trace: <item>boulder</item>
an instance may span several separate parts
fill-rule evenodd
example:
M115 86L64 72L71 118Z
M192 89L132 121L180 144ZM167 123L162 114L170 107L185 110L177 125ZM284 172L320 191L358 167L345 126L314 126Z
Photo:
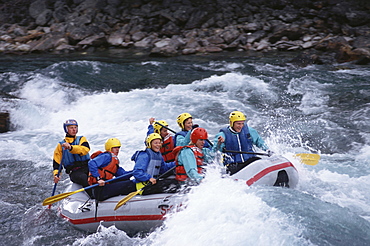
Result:
M120 33L121 32L116 32L114 33L113 33L109 36L107 41L109 45L116 46L117 46L121 45L124 41L124 39L125 35Z
M49 9L44 10L41 14L40 12L39 16L36 19L36 24L40 26L43 26L47 24L51 19L53 15L53 12Z
M29 13L32 18L37 19L39 15L41 15L44 11L48 9L47 2L47 0L37 0L33 2L32 2L29 7Z
M86 38L79 42L78 43L77 45L84 46L93 46L97 47L98 46L105 45L107 42L105 35L102 33L100 34L91 36Z
M51 33L46 35L45 35L39 40L33 41L27 44L31 47L30 51L33 52L46 52L51 51L55 48L62 44L68 44L68 40L64 33Z

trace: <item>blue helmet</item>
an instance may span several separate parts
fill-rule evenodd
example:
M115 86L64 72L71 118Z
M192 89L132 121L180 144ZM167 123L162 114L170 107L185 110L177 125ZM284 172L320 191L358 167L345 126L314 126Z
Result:
M69 120L66 120L64 124L63 125L63 126L65 133L68 133L68 131L67 127L71 125L75 125L78 126L78 124L76 120L72 119L67 119Z

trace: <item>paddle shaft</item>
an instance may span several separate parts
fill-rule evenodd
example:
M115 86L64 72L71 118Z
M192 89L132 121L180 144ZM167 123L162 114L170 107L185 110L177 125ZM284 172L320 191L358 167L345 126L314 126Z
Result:
M301 161L304 164L309 165L313 165L311 166L318 164L318 163L320 159L320 155L316 154L304 153L300 153L302 154L295 154L295 157L298 157ZM259 153L249 152L239 151L227 150L223 150L223 152L235 153L246 154L252 154L259 155L270 156L266 153Z
M62 156L61 161L59 165L58 172L56 176L59 177L60 177L60 174L63 167L64 159L65 156L63 146L62 149ZM56 191L57 183L54 183L54 185L52 193L51 197L52 196L54 196ZM48 207L50 209L51 207L51 203Z
M177 166L175 166L171 168L164 173L158 176L159 177L155 180L161 179L160 178L164 177L174 170L176 167ZM150 186L153 185L150 181L148 184L147 184L138 191L141 191L145 189L145 188Z
M59 201L70 196L79 192L88 190L89 189L99 186L99 184L95 184L75 191L64 193L49 197L50 198L46 198L43 202L43 205L48 205ZM127 177L126 178L131 176L133 172L132 171L130 172L125 174L118 177L112 178L114 179L107 180L104 182L110 182Z
M61 161L59 165L58 172L56 176L59 177L63 166L64 160L64 155L65 157L64 151L66 150L62 150L62 157ZM52 195L50 196L54 196L55 194L56 189L57 185L57 183L55 183L53 188Z
M134 192L132 192L119 201L114 209L115 210L116 210L123 205L133 198L133 197L137 195L143 190L147 187L153 185L150 181L149 183L145 185L145 186L138 190ZM164 177L171 172L177 167L175 166L171 168L164 173L160 175L157 179L157 180L163 177Z
M267 153L263 153L247 152L242 151L226 150L225 149L221 152L235 153L244 154L260 155L269 156Z
M155 124L157 124L172 132L176 134L176 132L168 127L158 122L155 122ZM213 145L210 140L206 139L206 140L210 146L214 146Z

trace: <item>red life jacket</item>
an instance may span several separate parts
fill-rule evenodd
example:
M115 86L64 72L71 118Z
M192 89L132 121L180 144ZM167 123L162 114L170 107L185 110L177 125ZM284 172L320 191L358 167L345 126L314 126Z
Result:
M196 159L197 169L198 173L201 174L203 173L203 167L202 169L203 161L203 154L199 148L193 145L188 145L190 146L177 146L173 151L173 152L176 157L176 169L175 167L176 175L176 180L181 181L186 181L188 178L186 171L183 165L178 162L178 155L183 148L190 148L193 152Z
M175 161L175 156L172 151L173 151L175 144L174 146L174 142L173 138L170 134L166 136L162 144L160 151L165 162L171 162Z
M101 168L99 166L99 170L98 170L100 178L104 180L108 180L113 178L119 167L119 162L118 157L111 152L107 151L107 152L111 154L112 158L110 163L106 166ZM89 177L88 179L89 185L96 184L97 182L96 178L91 175L91 173L89 173ZM91 156L91 159L93 159L99 155L106 152L99 151L95 151Z

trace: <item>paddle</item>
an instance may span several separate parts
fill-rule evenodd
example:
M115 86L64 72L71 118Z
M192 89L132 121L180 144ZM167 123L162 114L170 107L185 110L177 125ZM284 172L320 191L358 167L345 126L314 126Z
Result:
M118 202L115 207L114 210L116 210L123 205L133 198L133 197L137 195L147 187L153 184L150 182L140 189L136 191L132 192ZM165 176L174 170L176 166L175 166L171 168L164 173L160 175L157 179L161 178Z
M308 165L313 165L311 166L317 165L320 159L320 155L318 154L302 153L298 153L293 156L299 158L302 163Z
M168 127L158 122L155 122L155 124L157 124L172 132L176 134L176 132ZM206 139L206 140L210 146L214 146L213 145L210 140Z
M227 153L225 152L232 153L247 154L261 155L268 156L270 156L266 153L261 153L249 152L239 151L229 150L223 149L222 152Z
M320 155L316 154L304 153L298 153L300 154L295 154L294 157L299 158L302 163L308 165L317 165L320 159ZM246 154L251 154L268 156L268 154L266 153L262 153L246 152L242 151L226 150L224 148L223 152L235 153Z
M64 151L66 150L62 150L62 157L61 161L59 165L58 172L56 176L59 177L64 163L64 155L65 157ZM53 188L52 195L50 196L54 196L55 194L56 189L57 185L57 183L55 183ZM48 208L50 209L51 207L51 203Z
M99 184L93 184L95 185L88 186L75 191L69 192L64 193L56 195L49 197L44 200L42 205L44 206L47 205L57 202L72 195L82 191L85 191L92 188L99 186ZM106 182L111 182L115 180L131 176L132 175L132 171L130 172L115 178L105 181Z

